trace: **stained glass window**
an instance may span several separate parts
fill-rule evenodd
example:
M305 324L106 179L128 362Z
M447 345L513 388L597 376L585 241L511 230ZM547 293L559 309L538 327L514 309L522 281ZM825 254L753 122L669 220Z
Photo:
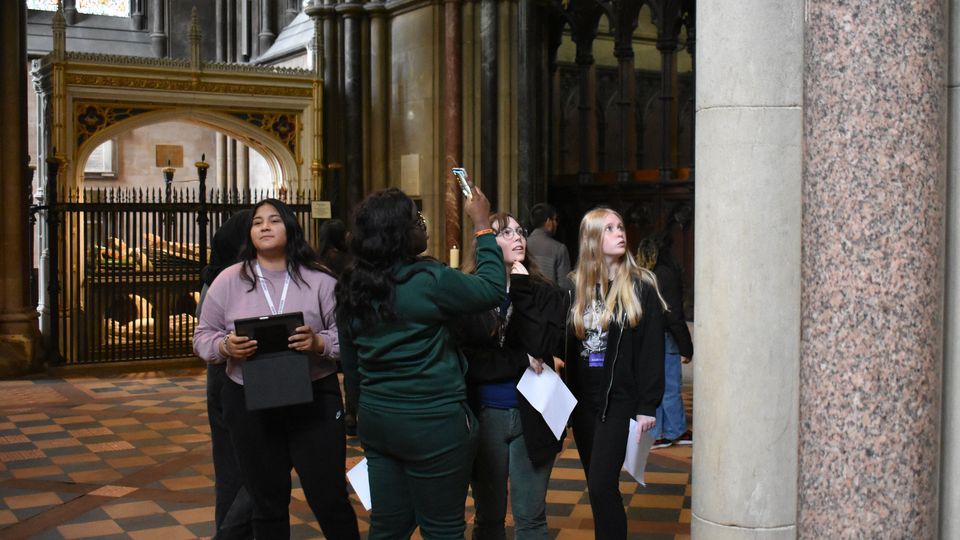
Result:
M27 0L27 8L33 10L56 11L58 2L58 0Z
M127 17L130 13L130 0L77 0L77 10L81 13L112 16L119 17Z

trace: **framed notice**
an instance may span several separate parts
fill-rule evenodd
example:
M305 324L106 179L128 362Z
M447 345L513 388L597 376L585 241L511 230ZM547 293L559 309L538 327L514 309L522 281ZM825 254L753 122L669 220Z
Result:
M158 145L156 147L156 167L166 167L183 168L183 145Z

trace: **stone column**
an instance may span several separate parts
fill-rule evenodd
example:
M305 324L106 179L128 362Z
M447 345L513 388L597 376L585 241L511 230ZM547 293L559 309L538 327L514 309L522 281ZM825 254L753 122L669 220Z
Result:
M229 8L227 0L215 0L215 24L216 62L226 62L228 57L228 45L229 33L227 28L229 17ZM216 188L219 193L217 202L225 202L227 182L227 136L219 131L216 135L215 160Z
M578 125L580 133L578 142L579 158L579 169L578 174L580 183L588 183L592 181L592 174L598 170L598 134L596 104L596 69L593 53L593 43L597 35L599 22L603 12L599 3L580 2L571 4L570 14L572 39L576 45L576 61L578 76Z
M698 4L699 58L696 123L697 171L695 299L697 352L694 361L694 428L692 538L700 540L793 539L796 533L797 424L800 309L800 259L803 18L804 0L715 0ZM730 73L750 73L749 85Z
M226 51L225 62L237 62L237 37L238 17L236 0L226 0L226 6L225 41Z
M960 147L956 146L960 138L960 54L950 54L948 89L949 116L948 127L948 170L947 250L945 304L945 338L944 342L942 444L940 491L940 538L960 538ZM950 51L960 51L960 0L950 0Z
M68 25L72 25L76 23L78 11L76 5L76 0L62 0L61 4L63 9L64 17Z
M226 0L215 0L215 30L216 62L224 62L227 56L226 45L227 30L226 29L227 20L226 5Z
M216 166L216 187L219 193L219 200L216 202L224 202L227 191L227 143L228 139L226 135L218 132L216 136L216 153L215 158Z
M239 36L236 40L237 44L237 51L234 61L237 62L247 63L253 55L252 51L253 47L252 39L253 23L253 12L251 0L240 0L240 4L238 8L239 20L238 26ZM262 54L267 51L259 50L257 54Z
M274 2L271 0L261 0L259 8L260 16L260 24L258 37L259 39L259 54L264 55L273 43L276 36L274 29Z
M0 147L0 191L4 205L2 220L2 243L4 252L9 255L0 259L0 377L18 375L38 367L36 361L39 357L39 338L37 312L30 299L29 275L33 257L28 251L27 226L27 208L30 196L29 181L27 131L27 103L26 2L0 2L0 50L5 51L0 57L0 79L6 82L6 90L0 104L0 137L4 142Z
M805 32L803 241L798 525L802 538L936 538L941 380L946 134L946 16L944 2L936 0L853 2L834 0L807 0Z
M534 178L537 164L536 145L534 140L538 118L538 104L542 96L535 93L536 84L533 78L540 74L537 70L537 48L535 19L537 7L533 0L519 0L517 18L518 33L517 98L518 103L517 114L517 198L516 205L518 217L522 220L528 217L528 209L538 201L534 201Z
M369 119L370 123L369 155L368 160L370 167L370 188L375 191L388 187L388 137L389 121L388 108L391 88L388 71L388 60L389 43L387 21L388 14L383 0L375 0L364 5L369 17L370 51L369 81L370 101Z
M657 37L656 46L661 55L660 104L660 124L661 152L659 168L659 180L664 183L672 178L675 164L674 155L677 139L676 94L676 53L681 16L679 0L657 0L655 10L657 21Z
M462 165L463 156L462 91L462 16L460 0L444 0L444 48L445 52L444 65L444 168L441 172L446 180L446 187L444 195L444 212L445 224L444 229L446 253L441 254L441 259L445 254L449 263L449 250L456 246L463 251L461 204L462 196L457 179L450 173L450 168Z
M479 175L474 173L475 180L479 178L479 185L494 207L499 207L498 192L499 147L498 138L498 62L499 38L498 34L499 18L499 0L480 0L480 31L481 53L480 94L481 107L480 130L480 168Z
M144 6L144 0L133 0L130 7L131 25L134 30L143 30L144 28L145 17Z
M285 0L284 19L284 27L289 26L299 13L301 8L301 0Z
M245 200L250 200L250 190L249 167L250 148L241 142L237 140L237 188L241 195Z
M345 4L340 4L337 8L337 12L342 14L343 22L344 93L345 177L347 200L347 211L351 212L354 206L363 198L363 164L362 65L361 32L363 9L358 0L352 0Z
M238 193L237 178L237 140L228 136L226 139L226 192L231 199L239 201L240 199L236 198Z
M340 218L346 218L346 213L340 195L343 191L340 185L342 181L343 147L343 94L340 81L341 51L341 38L339 19L336 13L337 0L322 0L322 5L318 8L319 16L322 20L323 36L323 111L324 153L323 166L325 171L324 198L332 201L334 216ZM315 0L315 5L320 4L321 0Z
M632 179L632 173L637 167L636 151L637 139L637 122L635 112L636 84L636 75L634 67L634 39L633 35L638 23L638 15L643 3L638 0L621 0L613 3L616 23L614 53L618 61L618 79L617 114L620 125L620 139L614 143L619 146L620 161L617 168L617 181L625 183Z
M150 15L152 30L150 36L153 55L159 58L166 57L168 44L167 38L165 10L166 0L153 0L150 4Z

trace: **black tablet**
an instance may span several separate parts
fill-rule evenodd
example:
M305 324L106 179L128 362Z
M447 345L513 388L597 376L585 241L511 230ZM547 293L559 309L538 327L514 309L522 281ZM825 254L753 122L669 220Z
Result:
M288 338L295 333L296 328L304 325L303 312L292 312L282 314L240 319L235 320L235 331L238 336L245 336L257 341L257 354L290 351Z
M251 410L269 409L310 402L313 398L309 359L306 354L290 349L288 339L294 333L296 328L304 324L303 314L299 312L235 320L235 330L237 334L250 337L258 342L256 353L243 363L244 390L247 408Z

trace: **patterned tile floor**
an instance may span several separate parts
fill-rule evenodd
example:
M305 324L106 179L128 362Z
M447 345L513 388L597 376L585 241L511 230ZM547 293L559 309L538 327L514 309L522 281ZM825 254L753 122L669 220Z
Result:
M204 374L200 369L175 372L0 381L0 538L76 539L81 538L183 539L211 537L213 530L213 476L204 392ZM630 539L689 539L690 521L690 467L692 446L654 450L648 463L646 487L640 486L624 472L620 488L628 505ZM547 500L551 539L568 540L592 538L592 522L584 477L570 436L553 472ZM291 538L323 538L296 483L291 508ZM362 458L356 438L348 440L348 467ZM352 494L363 532L368 528L367 514ZM469 498L465 510L468 521L472 518L473 504ZM691 407L689 387L685 392L687 409Z

